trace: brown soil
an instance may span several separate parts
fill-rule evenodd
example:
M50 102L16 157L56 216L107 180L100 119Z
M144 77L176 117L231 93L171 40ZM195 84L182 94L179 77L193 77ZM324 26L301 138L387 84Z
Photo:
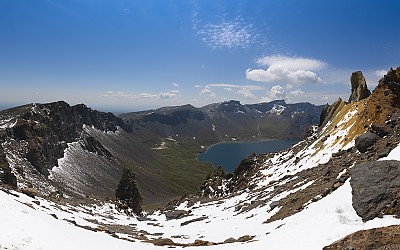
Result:
M349 235L342 239L337 241L330 245L323 248L325 250L337 250L342 249L367 250L371 249L378 250L400 250L400 225L391 226L366 230L362 230Z

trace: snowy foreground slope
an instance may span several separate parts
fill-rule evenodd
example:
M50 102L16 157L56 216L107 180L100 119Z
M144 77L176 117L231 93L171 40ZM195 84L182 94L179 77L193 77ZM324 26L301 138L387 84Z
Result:
M353 140L336 140L347 133L353 126L352 118L357 107L354 105L342 112L348 113L342 119L334 124L327 124L316 138L322 138L329 130L330 138L313 140L305 147L295 152L296 147L263 160L263 164L258 173L252 180L256 185L252 190L246 189L221 197L189 205L188 200L178 205L174 211L186 212L184 217L172 218L165 212L157 211L144 217L131 217L120 211L112 203L102 203L81 205L73 204L58 204L42 198L32 198L15 191L0 190L0 249L154 249L167 248L155 245L172 245L176 248L182 248L190 244L199 246L195 249L319 249L353 232L363 229L400 224L400 220L390 216L374 219L365 223L356 213L352 206L351 187L348 180L324 197L318 197L306 203L299 212L283 218L265 222L285 208L281 204L273 205L274 201L282 200L291 195L310 189L318 180L301 179L297 173L314 168L332 158L332 154L355 145ZM400 160L400 144L386 157L379 160ZM293 182L290 188L279 188ZM345 171L341 171L337 177L343 175Z
M262 224L266 214L264 209L252 211L256 216L246 219L247 215L231 216L233 211L230 207L236 200L230 200L219 205L207 204L194 210L193 217L200 216L204 214L215 216L215 219L194 223L185 227L180 227L181 220L167 222L164 215L153 215L148 217L157 220L158 226L152 226L145 222L140 222L133 218L127 217L114 211L113 215L114 219L107 219L107 211L100 208L92 216L82 209L73 212L71 208L68 212L58 210L55 205L38 198L40 205L36 204L32 198L19 194L19 198L12 195L0 192L1 203L0 208L1 219L0 238L0 249L157 249L161 248L148 243L124 241L114 238L103 232L93 232L73 225L60 219L68 219L75 220L78 224L91 225L86 219L95 219L118 224L138 224L137 227L155 233L159 232L168 235L177 235L182 234L182 238L195 238L201 234L206 239L217 241L232 236L246 234L251 234L256 236L252 242L244 243L235 243L212 246L213 249L243 249L244 247L254 249L320 249L324 246L350 233L358 230L391 225L400 223L400 221L389 216L364 223L356 214L351 204L351 189L348 182L333 193L318 202L311 204L302 212L283 220L268 224ZM56 214L58 220L53 217L48 214Z

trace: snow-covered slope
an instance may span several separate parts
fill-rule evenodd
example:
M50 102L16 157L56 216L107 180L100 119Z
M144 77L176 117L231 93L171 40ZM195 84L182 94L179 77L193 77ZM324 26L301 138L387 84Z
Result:
M315 131L314 135L287 151L267 156L256 156L261 163L256 174L250 177L249 187L222 197L202 200L194 203L189 199L180 203L171 211L159 211L140 217L126 215L123 211L119 211L113 203L94 201L81 204L66 200L61 202L49 201L43 198L32 198L15 191L0 192L0 222L1 226L0 249L158 249L162 245L172 245L178 249L191 245L197 245L201 249L247 249L319 249L357 230L400 224L400 220L390 216L386 216L365 222L358 216L352 206L351 188L348 179L326 194L315 197L303 203L301 209L293 207L294 212L288 216L274 217L289 205L284 200L302 193L308 193L314 189L321 177L304 178L303 173L320 169L334 158L332 154L351 148L354 143L354 138L349 140L342 139L355 124L352 119L358 104L353 104L337 113L343 118L328 124L323 128ZM400 160L399 145L384 159ZM334 178L339 179L347 170L337 169Z
M235 206L250 202L247 191L229 198L188 207L185 203L180 205L179 209L190 211L190 216L173 220L166 220L165 214L157 212L148 216L144 221L134 217L127 216L116 209L113 204L105 204L93 206L73 206L61 205L39 198L35 199L13 191L9 194L0 191L0 249L139 249L156 249L160 248L151 244L138 241L134 237L139 232L148 239L167 238L173 239L174 243L192 243L197 239L210 241L215 243L224 241L232 237L237 239L242 236L249 235L254 237L251 241L244 243L235 243L216 245L211 249L241 249L245 248L262 249L320 249L324 246L352 232L359 230L396 224L400 224L400 220L389 216L364 223L357 215L352 206L350 185L348 181L343 185L320 201L307 205L302 212L286 218L269 223L262 223L269 217L276 212L277 208L270 210L268 206L261 207L245 212L236 211ZM112 237L104 231L113 227L131 226L131 230L126 233L115 233L118 237L136 241L132 242ZM181 224L199 218L205 219L185 225ZM73 224L92 229L88 231ZM286 239L290 234L290 240Z
M357 177L349 174L363 162L382 160L400 161L400 83L389 81L381 83L369 98L353 103L338 102L327 121L319 128L315 127L309 137L286 151L262 155L253 155L242 162L233 175L215 175L209 180L203 185L204 195L189 195L169 204L164 210L146 213L140 216L133 216L118 208L115 202L90 198L79 201L67 198L29 197L17 191L3 188L0 192L0 249L159 249L163 246L181 249L194 245L201 249L320 249L351 233L361 230L392 225L400 225L400 219L384 212L380 218L365 221L356 213L352 194L353 182ZM367 131L376 133L375 141L368 145L366 152L360 153L357 140ZM69 160L67 151L58 168L53 170L53 176L67 176L68 170L62 163ZM87 134L99 133L99 141L104 133L87 127ZM19 162L8 159L13 165ZM395 75L400 77L400 68ZM118 131L111 136L118 137ZM78 150L71 145L70 150ZM74 164L68 164L69 169Z

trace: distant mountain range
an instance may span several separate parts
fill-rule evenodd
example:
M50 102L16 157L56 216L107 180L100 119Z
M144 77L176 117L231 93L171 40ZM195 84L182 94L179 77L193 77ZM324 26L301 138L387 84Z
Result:
M271 102L256 104L249 104L243 105L236 101L230 101L212 104L200 108L196 108L190 105L174 107L166 107L154 110L121 114L119 117L123 119L133 131L139 134L146 134L150 132L154 136L162 138L189 139L195 138L203 145L209 145L217 142L237 140L251 140L275 138L302 138L311 124L318 124L323 106L318 106L308 103L287 104L283 99Z

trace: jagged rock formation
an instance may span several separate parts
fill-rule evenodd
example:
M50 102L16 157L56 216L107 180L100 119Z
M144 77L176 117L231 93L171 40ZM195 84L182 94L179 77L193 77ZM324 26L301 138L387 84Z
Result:
M143 198L137 186L135 179L135 174L129 169L125 168L117 189L115 193L116 198L118 199L129 208L132 209L133 213L138 214L142 213Z
M343 107L345 103L343 101L339 96L338 100L331 105L327 104L324 107L321 112L319 124L319 127L321 127L325 126L327 122L331 120L335 115L335 113Z
M361 71L355 71L357 72L353 72L350 78L351 86L351 95L349 98L349 102L357 102L366 98L371 94L370 90L368 89L366 81Z
M352 177L350 181L352 188L353 206L359 216L365 221L388 214L400 216L400 161L372 161L355 165L350 171Z
M200 189L202 190L204 196L208 197L209 195L213 195L221 196L226 194L228 190L226 190L222 189L223 183L223 181L227 178L225 173L222 167L218 167L217 169L213 169L207 177L205 182L201 185Z

